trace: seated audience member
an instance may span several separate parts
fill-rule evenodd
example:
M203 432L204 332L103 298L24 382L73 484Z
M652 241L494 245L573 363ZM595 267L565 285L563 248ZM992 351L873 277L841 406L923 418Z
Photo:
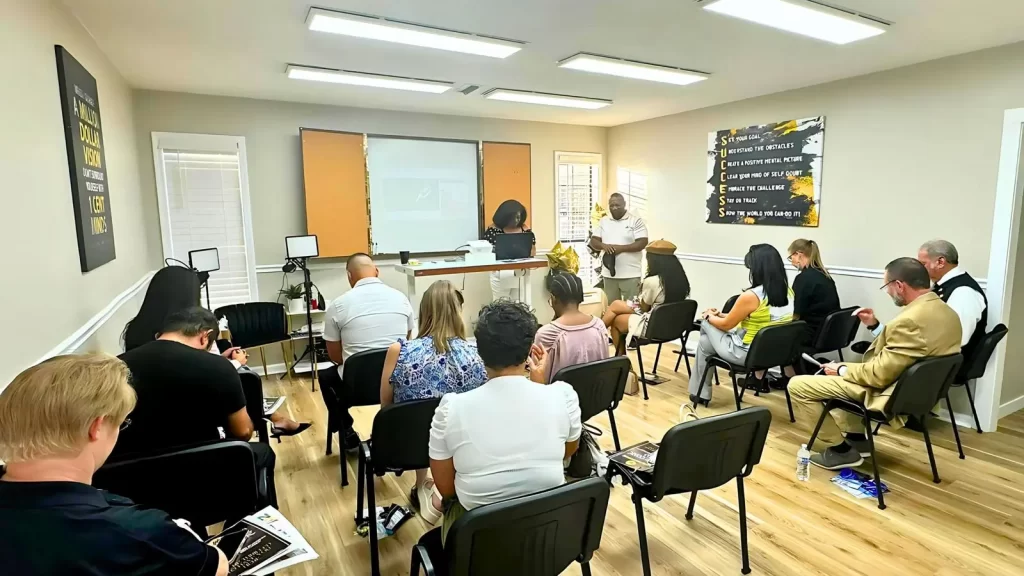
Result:
M523 304L499 299L481 310L474 333L479 353L486 367L488 382L471 391L443 396L433 418L429 448L432 474L437 491L446 499L442 533L443 540L453 522L467 510L554 487L564 483L563 460L576 452L582 428L577 394L569 385L561 382L544 385L546 354L532 343L538 328L533 312Z
M195 270L181 266L169 266L159 270L150 281L144 300L137 315L127 323L122 333L122 341L125 353L155 340L169 313L201 305L201 285ZM309 428L309 423L298 423L276 412L268 416L273 424L272 432L275 437L295 435ZM236 370L246 370L247 356L244 350L234 347L226 349L222 354L215 343L210 348L210 352L222 356L231 362Z
M503 202L495 211L492 217L492 225L485 230L481 239L489 242L494 245L499 234L530 234L532 241L531 256L536 254L536 239L534 233L524 225L527 218L527 210L521 203L515 200L510 199ZM522 276L522 271L506 270L490 272L490 282L493 300L504 298L519 300L520 296L520 289L519 280Z
M794 304L793 319L806 322L807 330L803 344L806 348L812 346L826 317L840 309L840 301L834 281L823 264L817 243L813 240L799 239L791 243L788 250L790 263L800 271L793 282Z
M921 358L954 354L960 351L961 333L960 322L954 311L932 292L927 271L921 263L912 258L899 258L886 265L884 287L895 304L902 309L899 315L887 325L881 327L871 309L860 310L858 316L867 327L876 329L877 336L860 363L830 363L824 366L825 376L796 376L788 383L793 404L809 413L805 422L817 422L823 401L833 398L842 398L862 403L870 410L881 411L893 392L893 384L906 369ZM811 457L812 464L831 470L859 465L870 452L862 420L855 415L835 410L823 423L817 438L834 445ZM895 425L903 424L894 420Z
M197 306L173 312L167 316L156 340L124 353L120 357L131 371L131 383L139 400L131 414L132 426L123 433L115 449L115 456L161 452L172 448L220 440L224 437L234 440L248 441L253 433L253 425L246 410L246 402L238 374L231 364L208 352L220 328L212 312ZM267 470L268 479L272 485L275 456L270 446L260 443L251 443L256 469ZM273 487L269 485L270 499L274 499Z
M484 383L487 378L483 364L474 347L466 341L466 328L461 316L463 300L461 293L449 281L440 280L433 283L423 294L419 309L418 338L411 340L401 339L389 347L382 374L380 395L382 407L397 403L440 397L449 393L462 393L476 388ZM441 498L433 493L433 482L427 475L428 469L416 470L416 484L413 489L413 502L418 503L421 516L430 524L435 524L441 517Z
M627 301L635 299L639 288L641 273L641 255L648 242L648 232L643 219L628 211L624 197L618 193L614 193L609 196L608 206L609 214L601 218L593 231L587 245L592 249L603 252L601 273L604 291L609 301L622 300Z
M379 271L369 255L360 253L349 257L346 266L348 281L352 289L331 301L326 314L323 337L330 359L338 365L337 370L328 369L318 373L324 385L333 388L339 399L341 414L341 437L345 449L351 450L358 447L359 438L352 428L353 421L347 410L351 408L348 392L343 387L341 378L344 368L344 361L353 354L369 350L384 349L403 338L409 339L416 322L412 307L407 297L401 292L384 284L379 278Z
M135 404L135 394L128 382L129 371L123 362L103 354L57 356L20 373L0 395L0 457L8 468L0 483L0 573L15 575L136 574L228 575L228 561L220 550L203 543L160 510L140 508L127 499L91 487L92 476L103 465L118 439L119 429L131 424L125 419Z
M658 304L684 301L690 294L690 285L686 274L679 260L675 255L676 245L665 240L657 240L647 246L647 275L643 281L636 311L630 302L619 300L610 303L603 317L604 324L610 329L617 355L625 355L625 347L633 337L643 337L651 309Z
M926 243L919 250L918 259L925 267L934 286L933 290L959 317L962 331L961 340L962 351L965 361L961 370L962 374L968 365L967 361L971 356L985 334L987 327L987 298L982 288L967 272L958 266L958 253L954 245L944 240L934 240Z
M724 314L713 308L704 311L699 342L695 357L695 368L689 382L690 401L709 405L712 395L713 366L708 369L706 379L698 399L697 392L709 356L715 355L731 363L744 364L750 346L758 332L764 328L792 321L794 306L793 292L789 287L782 259L778 251L769 244L752 245L743 262L748 269L751 287L740 294L729 314Z
M550 294L549 303L554 313L553 320L539 329L535 338L535 344L543 349L547 358L547 372L544 376L544 381L548 382L563 368L609 358L608 339L608 332L603 322L589 314L580 311L579 307L584 299L583 283L580 278L570 271L553 271L545 279L546 288Z

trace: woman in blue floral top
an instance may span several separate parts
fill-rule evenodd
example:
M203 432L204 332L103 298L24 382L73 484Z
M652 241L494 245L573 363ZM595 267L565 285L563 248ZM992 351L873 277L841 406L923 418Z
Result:
M395 403L432 398L439 398L445 394L466 392L482 385L487 379L483 363L473 345L466 341L466 328L461 316L463 300L461 293L448 281L441 280L433 283L423 294L419 309L418 338L410 340L401 340L389 347L382 374L380 396L382 407ZM416 471L416 485L413 489L412 502L419 505L420 516L433 525L441 518L441 499L434 489L427 469Z

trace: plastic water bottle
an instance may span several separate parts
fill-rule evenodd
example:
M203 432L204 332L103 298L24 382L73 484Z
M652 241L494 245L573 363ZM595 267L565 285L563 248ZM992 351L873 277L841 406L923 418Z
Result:
M797 460L796 475L798 481L809 481L810 469L810 454L806 444L802 444L797 455Z

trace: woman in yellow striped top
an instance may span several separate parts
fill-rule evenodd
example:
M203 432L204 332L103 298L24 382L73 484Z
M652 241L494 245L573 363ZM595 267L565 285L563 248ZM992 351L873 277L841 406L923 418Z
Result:
M781 256L775 248L768 244L752 245L743 262L750 272L751 287L739 295L732 309L726 314L714 308L704 311L699 344L696 353L696 365L689 384L690 401L709 405L712 393L711 381L714 374L709 370L699 400L696 395L709 356L715 355L735 364L743 364L753 338L762 328L793 321L793 293L789 286Z

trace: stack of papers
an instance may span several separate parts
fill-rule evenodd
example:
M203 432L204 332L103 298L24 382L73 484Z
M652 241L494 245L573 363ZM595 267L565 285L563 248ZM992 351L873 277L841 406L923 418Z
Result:
M634 470L641 472L650 472L654 467L656 461L659 445L655 443L647 441L628 447L621 451L614 453L609 456L609 460L620 464Z
M867 475L848 468L842 470L840 474L833 477L831 481L845 491L860 499L877 499L878 495L878 490L874 481ZM881 486L883 494L889 492L887 485L883 482Z
M264 576L286 567L318 558L318 555L290 522L273 507L268 507L247 517L209 540L209 543L221 549L229 559L229 576Z

